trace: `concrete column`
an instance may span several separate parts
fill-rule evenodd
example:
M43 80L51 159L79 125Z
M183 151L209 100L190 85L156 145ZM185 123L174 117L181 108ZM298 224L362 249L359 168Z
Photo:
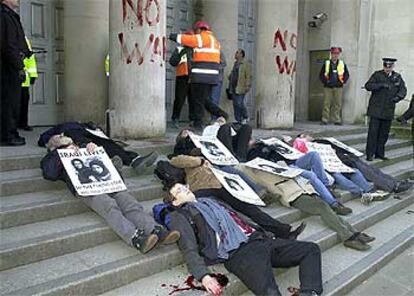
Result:
M204 0L200 1L196 1L196 16L206 21L210 24L215 35L221 45L222 52L224 53L227 63L227 65L224 71L224 78L220 103L220 107L224 109L230 116L230 118L234 117L232 102L225 98L225 90L228 85L228 80L227 78L232 69L234 61L234 54L238 47L238 0Z
M257 47L257 58L256 79L257 83L256 100L257 106L260 116L260 124L262 128L293 127L294 115L296 58L297 38L298 16L298 0L289 1L279 0L273 1L258 1Z
M108 49L109 17L108 0L64 0L64 53L65 59L64 92L64 112L66 121L76 120L83 121L93 121L101 124L105 122L105 111L108 105L107 94L107 83L104 71L104 59Z
M110 0L110 48L111 70L109 90L109 106L113 111L111 117L111 136L119 137L138 138L160 136L164 134L166 126L165 95L166 27L166 0L132 0L128 1Z

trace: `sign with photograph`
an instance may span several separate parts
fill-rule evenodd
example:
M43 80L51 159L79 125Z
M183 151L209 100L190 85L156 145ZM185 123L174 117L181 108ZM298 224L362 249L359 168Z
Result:
M294 148L290 146L284 142L274 137L267 139L261 139L260 141L266 145L268 146L272 146L276 151L286 159L291 160L296 160L304 155L303 153Z
M58 153L64 167L77 193L81 196L90 196L108 193L123 191L127 189L123 181L103 147L97 147L94 152L89 153L85 147L77 150L71 149L58 149Z
M349 146L342 142L332 137L328 137L324 138L320 138L327 141L328 141L333 144L353 154L358 157L360 157L364 155L363 153L354 148Z
M333 173L337 172L342 173L351 173L355 171L352 168L345 165L337 156L335 150L331 146L327 144L323 144L312 142L307 142L306 145L309 151L317 151L320 156L324 167L326 171Z
M243 164L244 165L249 167L267 172L273 174L288 178L294 178L301 174L302 173L302 169L281 166L273 162L258 157L256 158Z
M212 164L219 165L235 165L239 163L235 157L221 142L221 141L214 137L209 137L199 136L194 134L190 134L190 137L197 148L200 148L202 153Z
M265 206L265 204L251 187L238 175L225 172L215 168L211 168L212 171L217 178L226 190L233 196L241 201L251 204L261 206Z

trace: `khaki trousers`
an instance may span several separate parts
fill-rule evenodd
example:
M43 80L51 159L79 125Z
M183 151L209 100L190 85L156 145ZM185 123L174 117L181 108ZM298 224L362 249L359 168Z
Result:
M326 122L326 123L330 121L331 118L334 123L341 123L342 99L343 88L342 87L334 88L325 87L324 90L324 102L322 116L322 122Z

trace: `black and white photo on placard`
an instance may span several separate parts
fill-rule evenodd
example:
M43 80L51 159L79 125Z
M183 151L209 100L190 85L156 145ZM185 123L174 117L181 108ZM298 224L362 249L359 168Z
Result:
M294 168L287 166L282 166L280 165L265 159L257 157L257 158L243 164L243 165L256 169L260 170L277 175L288 178L294 178L301 174L302 170L298 168Z

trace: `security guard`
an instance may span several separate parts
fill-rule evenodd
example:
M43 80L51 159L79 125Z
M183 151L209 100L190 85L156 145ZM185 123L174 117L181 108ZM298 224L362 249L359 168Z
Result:
M338 58L343 50L339 47L331 47L330 53L331 57L330 59L325 61L320 72L320 80L323 84L324 88L324 100L321 124L324 125L328 124L331 116L335 125L341 125L342 123L341 113L342 109L342 103L343 87L349 78L349 73L346 65L343 60Z
M365 89L372 92L369 102L367 114L370 118L366 149L366 157L368 161L372 161L374 157L384 160L388 160L385 156L385 145L388 139L391 123L394 116L395 106L399 101L403 100L406 95L407 91L405 83L400 74L393 71L395 62L398 60L394 58L383 58L383 70L375 71L365 85Z
M212 86L219 82L220 52L220 44L213 34L209 24L204 21L197 21L193 26L194 34L181 34L171 33L168 38L183 46L193 48L193 55L191 64L190 81L190 90L194 105L194 128L199 129L203 129L203 124L204 108L212 114L218 117L222 116L228 119L228 114L213 103L211 102L210 98Z
M38 76L37 68L37 64L35 54L32 54L31 56L23 60L24 66L24 70L26 74L26 80L22 83L20 112L18 124L18 127L24 130L28 131L32 131L34 129L28 125L28 109L30 97L30 90L29 92L30 85L33 85L35 81ZM26 37L25 37L27 45L30 51L32 51L31 41Z

